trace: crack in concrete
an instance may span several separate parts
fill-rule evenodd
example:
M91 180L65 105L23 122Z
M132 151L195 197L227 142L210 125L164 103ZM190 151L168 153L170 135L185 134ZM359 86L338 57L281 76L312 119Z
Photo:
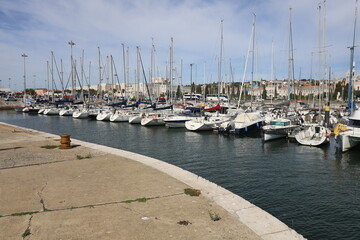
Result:
M42 194L47 185L47 181L43 187L42 187L40 191L37 192L39 193L37 193L40 198L40 202L42 205L43 211L47 211L46 206L45 208L45 203L43 199Z
M39 163L29 164L14 166L10 167L6 167L0 168L0 170L4 170L16 168L28 167L35 166L48 165L46 164L60 163L64 162L77 161L88 160L88 158L83 158L85 159L75 159L67 160L63 160L48 162Z
M26 237L31 235L31 222L33 217L32 215L29 219L28 225L23 234L22 233L22 238L25 239ZM28 240L30 238L29 236Z
M45 212L62 211L79 209L86 208L91 208L95 207L111 205L120 204L128 204L130 203L126 203L126 200L110 202L93 204L86 205L74 207L61 208L57 209L49 209L45 208L45 204L42 198L43 197L40 197L41 199L40 201L43 205L43 210L39 212L36 212L36 214L40 214ZM184 195L183 191L182 193L178 193L167 195L147 198L146 197L147 201L152 200L165 198L169 197L173 197L177 196ZM136 211L133 209L123 206L122 207L131 211L137 212L138 214L142 214L141 213ZM1 216L3 217L15 217L11 215L13 214L10 214L6 215ZM48 184L45 184L41 191L42 192L46 186ZM39 193L38 191L38 195L40 196Z

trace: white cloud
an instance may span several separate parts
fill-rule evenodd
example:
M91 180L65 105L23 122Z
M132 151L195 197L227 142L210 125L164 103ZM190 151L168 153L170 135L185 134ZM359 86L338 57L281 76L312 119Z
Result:
M196 63L199 80L201 78L203 65L206 60L209 78L212 74L212 81L216 81L217 71L217 62L216 58L219 54L220 42L220 20L224 18L224 73L229 74L229 57L236 74L235 80L239 80L243 70L244 58L246 54L251 31L252 13L256 13L257 63L259 76L270 77L271 59L271 43L273 39L275 46L276 70L278 79L287 77L287 50L289 6L292 10L293 33L296 79L301 67L302 77L309 77L311 52L317 52L318 18L317 1L309 0L298 1L294 0L259 0L255 1L243 0L239 1L231 0L220 1L208 0L162 0L158 1L144 0L99 0L83 1L5 0L2 4L0 15L2 21L0 34L1 40L0 44L1 50L0 62L1 66L0 79L6 79L10 77L21 86L22 63L21 52L28 53L28 76L36 75L39 83L46 79L46 61L50 59L50 51L54 51L58 64L62 58L65 65L69 66L70 48L67 43L71 40L75 42L74 57L79 60L82 50L85 49L85 63L92 62L92 82L96 81L97 46L101 47L102 57L112 54L116 62L118 71L122 70L122 43L130 47L132 69L135 65L135 46L141 46L145 67L149 66L151 39L155 40L157 52L156 62L160 69L165 69L165 62L168 61L170 38L174 38L174 60L179 70L180 58L184 63L184 82L190 76L189 63ZM326 2L327 24L327 42L329 54L329 63L338 76L344 75L348 67L349 51L345 48L351 44L355 1L328 1ZM314 58L314 69L316 69L316 58Z

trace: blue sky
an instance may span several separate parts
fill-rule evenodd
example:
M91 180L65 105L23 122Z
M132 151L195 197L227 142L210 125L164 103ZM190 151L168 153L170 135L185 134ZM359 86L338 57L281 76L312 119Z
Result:
M72 41L76 43L73 49L73 55L79 65L83 49L85 54L84 67L87 73L91 60L91 84L98 83L98 46L101 50L101 61L105 62L106 56L113 55L119 76L122 76L122 42L130 49L130 71L131 79L136 65L136 46L140 47L146 70L150 65L150 50L153 37L156 48L156 61L157 75L164 76L166 63L169 59L169 48L171 36L174 40L174 66L180 75L180 61L183 60L183 83L189 83L191 63L195 64L193 68L193 78L198 84L203 82L204 63L206 63L206 82L216 82L218 77L217 67L220 45L220 21L224 20L223 80L230 81L230 58L232 65L235 81L240 81L244 70L244 59L247 53L252 26L253 16L256 12L255 79L271 79L272 40L274 42L275 76L279 79L287 78L288 56L289 8L292 8L293 39L295 66L295 78L310 78L311 53L313 52L313 78L319 76L318 57L318 29L319 17L318 4L324 1L304 0L158 0L91 0L85 1L75 0L48 1L44 0L2 0L0 10L0 76L2 87L9 87L9 79L12 88L23 89L23 59L20 54L25 53L29 56L26 61L28 87L44 87L46 77L46 61L49 61L53 50L58 66L63 59L66 80L70 72L70 47L67 42ZM326 9L326 66L331 67L334 78L344 76L349 67L349 52L347 48L352 42L355 0L327 0L322 12ZM246 75L246 80L250 79L250 65Z

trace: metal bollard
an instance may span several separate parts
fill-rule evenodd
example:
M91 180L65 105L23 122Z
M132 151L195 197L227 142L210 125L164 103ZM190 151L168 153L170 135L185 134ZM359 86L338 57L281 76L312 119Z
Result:
M70 136L72 135L68 134L63 134L59 136L61 137L60 142L61 144L59 148L62 149L69 149L71 148L70 141L71 143Z

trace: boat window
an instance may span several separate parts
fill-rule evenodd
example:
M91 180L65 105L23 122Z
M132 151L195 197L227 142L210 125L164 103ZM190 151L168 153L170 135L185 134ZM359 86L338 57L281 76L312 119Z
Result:
M350 120L349 123L350 126L359 127L360 127L360 120Z
M289 125L288 122L282 122L274 121L270 121L270 125L281 126L285 126Z

